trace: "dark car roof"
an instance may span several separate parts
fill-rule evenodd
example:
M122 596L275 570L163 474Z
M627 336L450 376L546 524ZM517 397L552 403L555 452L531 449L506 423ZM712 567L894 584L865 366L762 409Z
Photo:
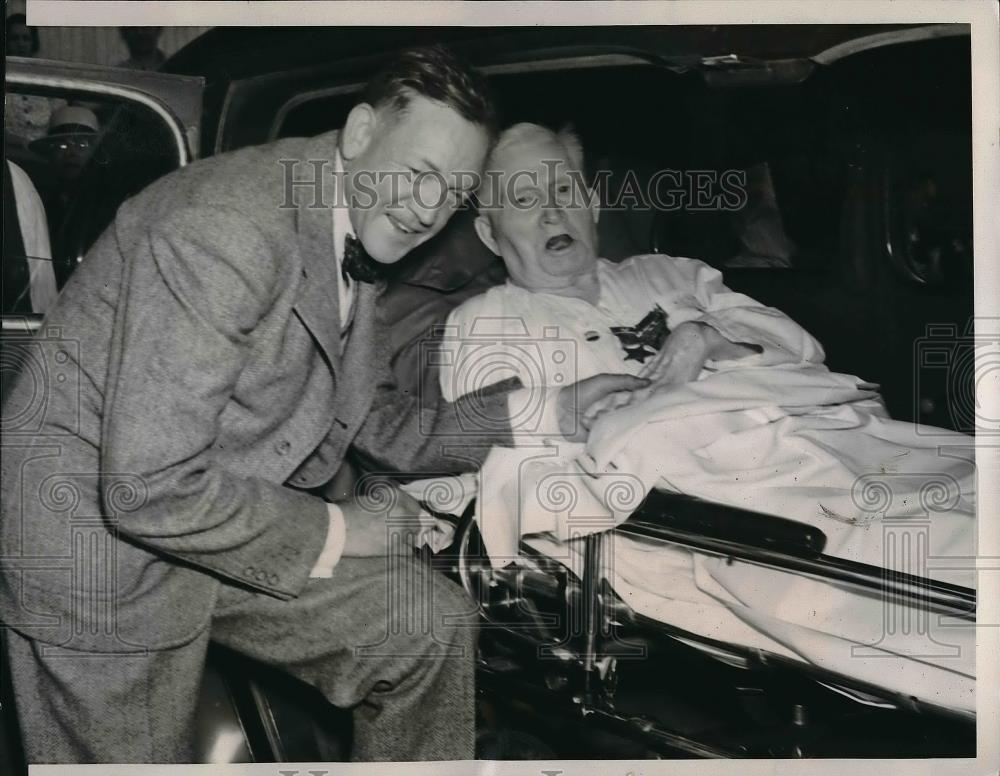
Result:
M734 54L747 60L810 59L833 47L876 34L922 25L891 25L796 25L795 35L788 35L788 25L528 27L346 27L214 28L178 52L164 68L170 72L205 76L211 82L225 81L337 61L355 61L369 73L370 62L407 46L430 42L446 42L475 62L494 62L522 58L533 53L541 57L556 51L568 53L576 49L601 49L639 55L679 67L691 66L704 58Z

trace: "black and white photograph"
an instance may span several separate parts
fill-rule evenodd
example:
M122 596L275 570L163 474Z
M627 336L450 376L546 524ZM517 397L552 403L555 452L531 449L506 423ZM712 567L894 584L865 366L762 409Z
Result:
M690 767L728 773L996 773L998 733L1000 397L998 16L996 3L518 3L171 3L23 0L6 4L0 455L0 772L36 776L186 772L192 764L274 776L346 774L351 762L423 773L652 774Z

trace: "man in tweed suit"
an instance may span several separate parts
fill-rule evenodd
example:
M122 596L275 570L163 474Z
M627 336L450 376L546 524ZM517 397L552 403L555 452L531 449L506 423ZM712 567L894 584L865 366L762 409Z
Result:
M31 415L39 383L22 374L5 408L0 610L23 738L29 762L176 762L191 758L193 707L209 640L283 669L320 689L333 704L354 710L354 760L462 759L473 756L474 725L471 605L453 584L394 549L386 524L416 527L418 507L397 491L381 501L328 503L314 494L337 473L349 446L379 465L405 471L456 469L476 464L489 444L511 444L506 394L478 395L472 403L423 407L394 391L374 308L379 285L364 280L373 265L393 263L438 232L475 181L459 173L479 171L492 138L493 112L479 78L439 47L406 53L373 81L341 131L237 151L194 164L153 184L124 205L68 284L35 343L40 358L49 358L42 410ZM570 428L588 401L624 385L612 378L546 399L561 428ZM343 181L348 207L338 207L292 183L316 172ZM430 628L410 630L399 618L423 616L391 605L411 599L431 609ZM355 236L370 255L347 281L346 261Z

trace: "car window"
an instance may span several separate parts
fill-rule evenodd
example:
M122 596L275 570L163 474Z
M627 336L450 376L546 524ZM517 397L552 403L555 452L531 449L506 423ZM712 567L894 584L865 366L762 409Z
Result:
M301 101L287 107L277 133L277 137L297 137L312 136L343 126L348 113L357 101L357 95L352 89L350 92L318 97Z
M689 206L659 213L655 227L657 249L675 255L695 256L721 269L782 269L825 270L835 258L840 205L845 187L844 169L831 142L833 120L820 94L799 84L779 84L758 87L730 88L707 87L694 95L682 114L691 127L692 137L688 167L696 185L689 187ZM718 180L731 195L709 201L703 208L699 203L697 179Z
M43 208L51 265L58 287L62 286L95 239L111 221L119 205L154 180L178 167L180 159L176 140L162 118L145 105L125 99L14 86L8 90L7 103L11 108L5 115L6 159L25 173ZM31 296L22 288L18 294L4 295L4 313L25 312L23 300ZM8 261L5 244L5 280L24 285L23 262ZM24 223L22 205L22 232L34 232L39 228ZM34 307L27 312L45 312Z

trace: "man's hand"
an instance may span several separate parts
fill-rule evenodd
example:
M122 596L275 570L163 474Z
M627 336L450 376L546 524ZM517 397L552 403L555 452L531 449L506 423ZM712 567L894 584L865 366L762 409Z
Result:
M679 325L670 333L656 357L642 370L641 375L650 379L654 386L679 385L696 380L707 360L736 359L751 355L761 349L752 346L729 341L710 325L689 321Z
M650 380L629 375L604 373L585 379L561 389L557 399L558 419L560 431L566 439L572 442L586 442L592 418L587 412L590 407L614 394L634 391L645 387L650 384Z
M373 486L382 491L372 498L358 497L338 504L344 515L346 534L343 556L354 557L371 557L386 556L390 553L405 554L418 543L418 537L435 527L435 519L423 509L413 497L389 483L380 483Z
M640 373L656 385L676 385L696 380L710 355L710 344L704 330L709 327L690 322L681 324L671 331L656 357Z

